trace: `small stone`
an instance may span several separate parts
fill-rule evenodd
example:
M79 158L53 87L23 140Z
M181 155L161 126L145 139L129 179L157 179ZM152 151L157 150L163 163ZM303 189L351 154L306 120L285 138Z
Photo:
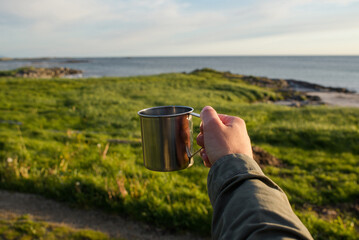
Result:
M290 105L293 107L295 107L299 108L301 105L299 102L294 102Z

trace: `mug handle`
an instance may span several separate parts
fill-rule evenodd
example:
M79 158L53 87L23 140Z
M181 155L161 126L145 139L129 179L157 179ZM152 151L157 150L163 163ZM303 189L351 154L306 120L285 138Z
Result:
M190 114L193 116L200 118L200 114L192 112Z
M193 157L203 149L203 147L201 147L201 148L192 154L187 147L187 154L190 160L192 157ZM200 114L192 112L191 111L190 115L200 118Z

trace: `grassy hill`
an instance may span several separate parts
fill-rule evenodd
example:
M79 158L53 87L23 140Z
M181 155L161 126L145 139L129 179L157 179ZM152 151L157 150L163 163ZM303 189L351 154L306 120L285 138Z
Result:
M193 107L197 113L206 105L212 105L218 112L240 116L245 119L253 144L258 145L282 161L283 167L267 166L263 171L283 188L296 212L316 239L358 239L358 212L359 186L359 109L321 106L309 106L298 109L266 103L270 100L283 99L282 94L273 90L250 85L238 77L232 78L225 74L211 70L205 70L187 74L178 73L136 77L73 79L31 79L0 77L0 188L40 194L50 198L68 202L83 208L97 208L126 216L178 231L186 230L209 235L212 210L207 194L206 183L208 171L197 156L195 165L189 169L170 173L151 172L143 167L138 111L148 107L166 105L185 105ZM195 132L199 131L199 119L194 119Z

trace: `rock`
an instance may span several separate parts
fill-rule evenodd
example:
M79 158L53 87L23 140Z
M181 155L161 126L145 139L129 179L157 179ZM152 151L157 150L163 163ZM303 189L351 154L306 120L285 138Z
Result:
M308 100L313 101L319 101L317 102L321 101L321 98L319 96L315 95L307 95Z
M337 211L333 210L335 209L323 208L321 213L328 219L335 219L338 215Z
M285 80L279 79L271 79L264 77L245 76L243 76L242 79L246 82L250 83L250 84L262 87L278 89L286 89L288 88L288 84Z
M297 101L293 102L290 106L299 108L300 106L301 108L301 103Z
M303 81L290 79L287 79L285 80L293 90L306 92L309 91L329 92L354 93L351 91L345 88L342 88L328 87L317 84L307 82Z

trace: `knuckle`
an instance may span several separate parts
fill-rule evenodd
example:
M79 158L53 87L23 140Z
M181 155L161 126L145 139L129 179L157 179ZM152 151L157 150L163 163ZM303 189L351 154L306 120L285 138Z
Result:
M235 122L241 126L245 126L245 122L242 118L236 117L235 120Z

